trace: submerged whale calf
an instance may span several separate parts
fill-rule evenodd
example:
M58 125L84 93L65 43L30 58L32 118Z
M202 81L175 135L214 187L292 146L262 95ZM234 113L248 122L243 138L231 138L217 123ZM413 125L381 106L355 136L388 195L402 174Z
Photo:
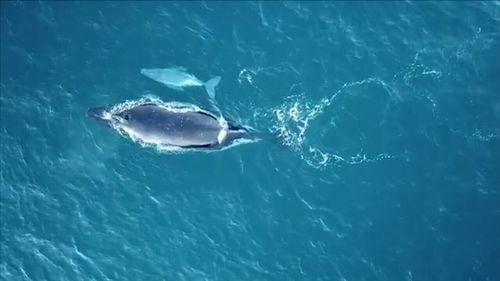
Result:
M220 81L221 77L217 76L213 78L206 82L202 81L195 76L191 74L187 73L187 69L183 67L173 67L169 68L161 68L141 69L140 73L147 77L165 85L170 88L176 90L183 91L183 87L204 86L208 94L211 98L215 98L215 88Z
M250 130L234 122L219 119L211 113L194 106L189 105L172 107L153 103L143 103L122 110L118 110L107 107L97 107L89 109L87 113L89 117L101 122L127 135L135 140L137 139L145 143L150 144L172 146L183 148L223 149L234 144L238 141L252 141L258 139Z

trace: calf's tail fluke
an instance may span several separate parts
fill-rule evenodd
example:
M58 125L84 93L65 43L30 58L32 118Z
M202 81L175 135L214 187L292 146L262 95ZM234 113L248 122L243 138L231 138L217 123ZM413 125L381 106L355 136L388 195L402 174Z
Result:
M215 98L215 88L218 84L219 83L221 78L220 76L217 76L213 78L204 83L204 86L210 98L213 99Z

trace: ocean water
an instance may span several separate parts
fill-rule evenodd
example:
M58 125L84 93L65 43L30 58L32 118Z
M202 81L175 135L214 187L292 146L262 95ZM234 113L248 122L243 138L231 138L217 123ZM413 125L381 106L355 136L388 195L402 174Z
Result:
M188 2L43 2L1 1L0 162L0 279L7 280L411 280L500 280L500 2ZM279 135L278 139L240 145L223 151L174 153L144 146L88 119L87 108L148 98L192 103L209 110L210 104L203 87L174 91L139 74L141 68L183 66L203 81L219 75L223 78L217 88L217 104L225 115L254 128Z

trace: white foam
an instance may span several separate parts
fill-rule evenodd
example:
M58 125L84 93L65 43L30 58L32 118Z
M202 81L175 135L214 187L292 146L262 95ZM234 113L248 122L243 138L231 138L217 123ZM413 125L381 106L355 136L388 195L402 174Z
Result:
M218 135L217 140L218 138L218 143L221 144L224 140L226 137L228 132L227 129L223 128L224 129L221 129Z
M362 80L344 84L340 89L335 92L329 97L321 99L318 103L314 104L306 101L305 93L295 96L289 97L290 101L273 110L273 114L276 121L274 128L278 133L283 144L289 147L293 150L309 165L315 168L322 168L332 164L357 164L391 158L391 156L383 153L375 156L369 157L364 154L348 157L343 157L331 152L325 152L309 144L307 140L307 131L311 123L327 109L343 91L350 88L368 84L375 84L381 86L391 98L397 98L397 95L391 87L382 80L378 78L369 78Z

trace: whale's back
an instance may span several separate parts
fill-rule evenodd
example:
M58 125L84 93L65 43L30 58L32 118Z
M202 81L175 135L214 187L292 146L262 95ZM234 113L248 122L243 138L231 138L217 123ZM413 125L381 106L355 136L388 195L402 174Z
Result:
M120 114L125 120L125 124L120 128L133 137L138 138L147 143L152 143L185 147L197 147L212 146L218 144L218 135L223 128L215 117L207 113L198 111L173 111L166 108L152 104L146 104L125 111Z

